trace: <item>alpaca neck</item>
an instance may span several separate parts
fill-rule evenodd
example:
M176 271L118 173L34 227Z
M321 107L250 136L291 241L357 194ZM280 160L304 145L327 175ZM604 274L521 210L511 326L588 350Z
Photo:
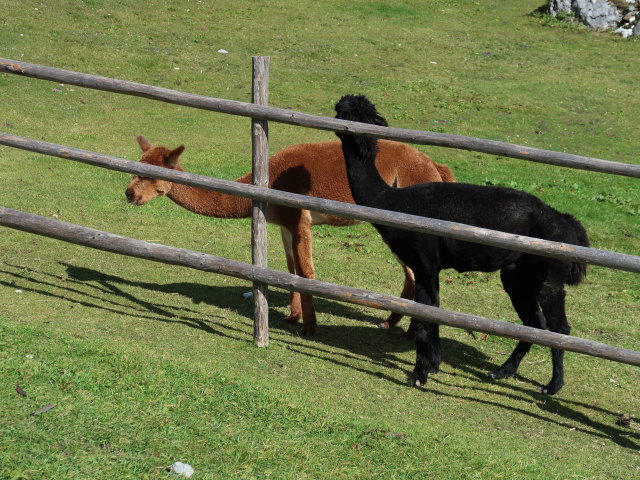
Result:
M174 184L167 196L173 201L182 207L192 212L202 215L221 218L243 218L251 216L251 200L247 198L230 195L180 184Z
M377 139L359 136L357 137L346 135L342 137L342 147L346 165L347 175L352 195L357 204L367 206L376 207L377 201L383 194L391 188L381 177L375 165L376 156L378 152Z

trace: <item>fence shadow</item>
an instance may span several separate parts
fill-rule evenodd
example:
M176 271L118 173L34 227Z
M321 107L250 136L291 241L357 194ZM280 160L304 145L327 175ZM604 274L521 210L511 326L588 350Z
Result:
M34 293L51 296L116 313L165 322L177 323L238 341L251 341L247 336L247 326L217 325L214 318L204 322L196 309L153 303L124 291L125 287L135 287L156 292L182 295L192 300L194 304L202 303L225 309L231 305L234 312L252 321L253 305L241 297L248 287L237 286L229 287L211 286L189 282L179 282L162 284L132 280L91 269L60 262L66 268L67 279L44 272L36 273L50 277L50 281L34 279L33 270L21 271L22 267L6 264L12 271L4 270L0 273L35 284ZM521 383L531 385L526 387L510 382L502 382L499 394L486 374L495 366L486 355L469 344L445 337L442 342L445 365L449 365L454 372L432 375L424 390L438 396L510 410L543 422L564 426L572 425L576 430L630 449L640 450L640 437L631 430L616 426L613 421L619 413L574 400L544 396L535 392L537 383L520 375L516 377ZM269 314L273 320L271 331L278 336L277 342L287 344L289 350L346 368L354 369L401 386L409 385L394 376L380 372L380 367L409 372L414 364L405 354L413 351L414 345L401 336L402 329L381 330L373 327L380 319L345 304L317 298L318 313L327 312L360 321L361 325L319 325L319 334L315 340L300 339L296 334L299 327L288 325L280 320L281 312L271 309ZM432 389L430 385L453 386L452 374L473 380L462 387L456 382L456 389ZM612 425L596 421L578 408L612 417ZM276 304L288 305L288 294L272 290L271 297ZM525 402L531 405L531 410L509 405L501 399ZM51 293L51 287L62 289L62 293ZM138 306L133 312L126 301ZM353 363L354 359L366 359L364 366L362 361ZM86 290L89 283L94 292ZM370 364L376 368L366 368Z
M251 286L242 287L212 286L189 282L176 282L164 284L131 280L108 274L84 267L80 267L60 262L65 267L69 278L80 282L91 281L104 285L110 285L109 289L114 290L113 286L118 284L170 294L177 294L191 299L194 304L204 303L223 308L233 305L238 313L252 319L253 311L252 303L244 300L242 294L251 290ZM365 313L347 304L315 297L315 302L320 311L331 311L336 315L352 318L373 324L380 320L376 317ZM288 305L288 293L284 293L279 289L269 291L269 297L278 305ZM274 310L270 311L278 324L282 315Z

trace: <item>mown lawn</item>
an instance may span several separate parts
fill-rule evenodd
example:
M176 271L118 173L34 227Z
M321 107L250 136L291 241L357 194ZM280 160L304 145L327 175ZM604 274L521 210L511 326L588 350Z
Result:
M640 478L639 368L569 353L566 359L567 386L551 399L535 392L550 376L549 350L535 346L514 378L492 383L485 375L511 352L514 341L493 337L483 341L462 331L443 327L444 365L423 389L409 389L404 379L414 360L413 348L394 331L373 328L387 313L317 298L319 328L316 340L305 340L280 320L287 311L288 294L275 288L270 295L271 344L262 350L252 344L252 306L241 295L251 288L246 281L104 253L3 228L0 245L0 479L166 478L166 466L178 460L194 466L194 478L294 478L583 479ZM270 104L331 117L335 101L346 92L369 95L393 126L468 135L638 164L637 119L639 108L636 61L639 42L563 26L532 13L543 1L320 2L62 0L48 3L7 0L0 11L2 57L236 100L250 100L252 55L271 55ZM250 120L0 73L0 131L132 159L140 158L135 135L169 146L187 145L182 164L191 172L236 179L250 167ZM123 193L129 179L122 174L3 147L0 151L0 205L141 239L198 250L248 262L250 221L198 217L162 198L138 209L126 204ZM470 152L419 146L435 160L450 165L460 181L516 187L531 192L584 222L594 247L634 254L640 253L640 199L637 179L577 171ZM640 276L593 266L584 285L568 290L567 307L573 335L640 350ZM397 295L403 278L395 261L369 224L346 228L317 227L314 232L317 278ZM518 322L496 274L464 274L442 272L442 305L448 309ZM270 151L297 143L335 139L331 133L271 123ZM270 227L270 267L286 271L277 229ZM629 427L617 423L623 414L632 418ZM30 415L45 405L56 405L45 413Z

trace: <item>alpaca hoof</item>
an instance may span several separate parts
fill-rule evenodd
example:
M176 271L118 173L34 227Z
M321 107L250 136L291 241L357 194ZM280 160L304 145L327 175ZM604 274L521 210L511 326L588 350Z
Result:
M508 373L497 370L489 373L489 377L494 380L502 379L511 377L514 373Z
M418 388L424 386L427 382L427 375L422 373L412 372L414 373L412 373L408 375L408 379L410 386Z
M537 392L547 395L553 395L555 394L562 388L563 384L557 385L552 385L551 383L546 386L541 386L537 388Z
M303 329L297 332L298 336L305 339L310 339L314 337L315 336L315 332L307 331Z
M401 316L391 315L385 321L380 323L379 326L381 328L392 328L398 325L398 324L402 318Z
M292 314L284 317L284 321L289 324L297 324L300 319L300 315Z

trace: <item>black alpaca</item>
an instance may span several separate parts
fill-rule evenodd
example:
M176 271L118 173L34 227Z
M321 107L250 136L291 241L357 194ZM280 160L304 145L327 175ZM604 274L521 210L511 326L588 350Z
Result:
M521 235L583 246L589 246L587 235L581 224L569 214L560 213L530 194L513 189L457 183L425 183L403 188L390 187L380 178L374 163L377 152L377 142L373 138L337 133L342 142L350 188L356 204L471 225ZM414 272L416 280L415 301L439 307L439 271L446 268L453 268L459 271L500 271L503 285L524 325L566 334L570 331L565 314L564 300L565 296L564 285L578 285L585 277L587 265L492 247L374 224L395 255ZM415 387L426 383L428 374L437 372L441 361L439 325L412 318L416 336L416 365L409 379ZM386 121L365 96L346 95L336 105L336 118L385 126ZM520 341L505 363L489 375L495 379L508 377L515 373L522 359L530 349L531 343ZM539 390L554 395L563 385L563 350L552 349L553 375L547 386Z

